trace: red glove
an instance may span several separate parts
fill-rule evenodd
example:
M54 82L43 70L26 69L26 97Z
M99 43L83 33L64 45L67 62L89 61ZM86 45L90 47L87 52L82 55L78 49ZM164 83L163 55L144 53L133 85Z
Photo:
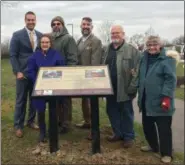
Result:
M162 101L162 109L165 111L169 110L170 106L170 98L168 97L164 97Z

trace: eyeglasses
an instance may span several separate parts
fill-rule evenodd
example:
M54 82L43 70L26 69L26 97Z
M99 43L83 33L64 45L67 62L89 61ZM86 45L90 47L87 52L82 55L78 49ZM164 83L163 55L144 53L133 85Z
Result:
M155 47L159 45L160 44L155 43L157 44L148 44L145 46L150 47Z
M59 23L52 23L52 26L56 26L57 25L58 26L62 24Z
M111 35L118 35L122 32L112 32Z

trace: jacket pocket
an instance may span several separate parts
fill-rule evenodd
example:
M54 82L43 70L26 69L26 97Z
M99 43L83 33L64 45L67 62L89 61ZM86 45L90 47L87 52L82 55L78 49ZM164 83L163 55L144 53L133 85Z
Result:
M131 59L123 59L122 62L122 66L123 70L128 71L130 68L130 64L129 66Z

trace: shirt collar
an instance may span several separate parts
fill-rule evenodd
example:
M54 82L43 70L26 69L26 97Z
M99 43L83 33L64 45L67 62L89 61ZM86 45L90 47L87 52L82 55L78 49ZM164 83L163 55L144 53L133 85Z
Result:
M86 41L90 36L92 33L89 34L89 35L85 37L83 35L82 37L82 41Z
M122 45L120 45L116 48L114 48L113 43L110 44L110 48L113 50L117 51L118 50L122 47L125 42L124 40L121 44Z
M28 34L30 34L31 31L26 27L25 28ZM35 30L33 29L32 33L33 31L33 34L35 34Z

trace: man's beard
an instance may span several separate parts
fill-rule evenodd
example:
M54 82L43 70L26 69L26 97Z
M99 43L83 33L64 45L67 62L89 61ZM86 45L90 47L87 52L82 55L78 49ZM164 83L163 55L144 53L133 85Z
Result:
M91 33L90 29L84 29L86 28L82 29L82 34L83 36L87 36Z
M120 39L113 39L112 42L114 44L119 44L121 42Z
M52 31L53 36L56 37L60 35L63 29L63 27L58 28L57 26L57 28L53 28Z

